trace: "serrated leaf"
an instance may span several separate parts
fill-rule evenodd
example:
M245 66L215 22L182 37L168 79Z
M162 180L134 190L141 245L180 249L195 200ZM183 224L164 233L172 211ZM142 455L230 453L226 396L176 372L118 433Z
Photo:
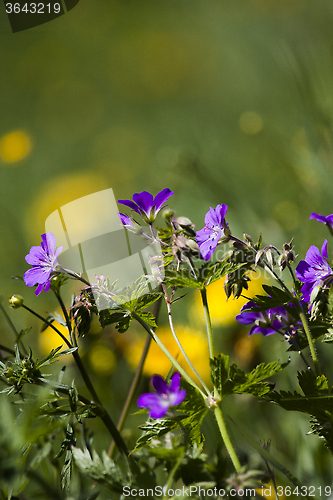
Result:
M140 311L140 312L136 314L148 324L154 328L158 327L157 326L156 321L154 315L150 312L144 312Z
M122 492L124 485L128 484L128 480L124 478L120 469L107 454L104 450L102 453L102 459L94 449L90 455L89 449L82 450L72 446L72 450L75 463L79 470L86 476L94 480L94 481L105 482L110 485L115 491Z
M138 313L140 311L146 308L154 303L162 297L163 293L161 292L151 292L153 293L148 293L138 298L137 302L136 302L134 310Z
M333 342L333 328L329 328L327 331L327 333L323 336L322 341L323 342L329 343Z
M62 489L67 490L69 490L71 478L73 454L71 449L67 449L65 459L61 472L61 485Z
M299 382L305 396L295 391L293 393L284 391L278 392L274 392L269 395L269 399L288 411L298 411L311 415L311 419L313 432L323 437L326 441L326 445L333 454L333 394L329 391L327 378L324 375L316 377L311 371L298 373Z
M221 353L215 358L210 360L212 382L216 388L220 396L223 398L231 394L250 394L261 397L270 392L271 388L270 384L264 380L270 377L281 370L282 368L278 361L267 364L263 363L259 365L253 370L247 374L234 363L229 367L229 357Z

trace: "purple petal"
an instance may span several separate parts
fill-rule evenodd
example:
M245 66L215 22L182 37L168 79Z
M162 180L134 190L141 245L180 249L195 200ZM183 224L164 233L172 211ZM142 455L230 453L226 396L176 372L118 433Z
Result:
M144 408L148 408L160 403L159 402L160 398L159 397L157 394L149 393L145 393L147 394L142 394L138 399L137 403L139 407Z
M51 274L51 268L41 267L33 267L25 272L23 278L27 286L33 286L37 284L38 283L44 284L49 278Z
M212 241L211 239L207 239L207 240L201 243L199 243L199 246L201 254L204 260L208 261L214 252L217 246L217 241L219 240Z
M159 375L154 375L152 378L152 384L158 395L159 394L168 394L169 392L169 388L167 382Z
M141 213L138 207L133 201L129 200L118 200L118 203L122 204L129 207L130 208L134 210L139 214L141 214Z
M183 389L178 392L172 393L172 395L170 397L170 405L172 406L176 406L180 404L185 399L186 395L186 391L187 390Z
M175 193L168 188L165 188L154 197L153 203L155 207L155 213L156 213L161 209L162 205L166 202L168 198L174 194Z
M295 270L296 277L301 281L304 282L304 276L307 272L311 266L306 262L302 260L303 261L300 261Z
M126 226L127 225L133 225L131 220L130 217L124 214L120 213L118 213L118 216L122 223L122 224Z
M35 292L36 295L38 296L43 290L44 284L39 284L36 289Z
M321 252L322 256L326 259L328 259L327 247L328 243L327 239L325 239L321 249Z
M236 320L241 323L244 324L250 324L255 322L258 317L258 313L250 312L244 312L236 316Z
M180 388L180 381L181 377L179 373L177 372L171 377L170 384L170 391L173 392L178 392Z
M326 224L327 222L327 218L325 216L317 214L313 212L310 216L309 219L314 219L318 221Z
M164 402L163 400L160 400L158 404L153 407L149 410L149 414L151 418L160 418L164 416L167 412L169 408L169 406L168 402Z
M229 207L225 204L221 204L223 205L217 205L216 210L217 215L218 213L219 222L220 220L220 225L222 225L226 215L228 208Z
M140 193L136 193L133 195L133 199L140 209L144 212L147 217L149 217L151 209L152 209L154 205L154 201L153 197L149 192L145 191L144 191Z
M41 235L42 239L41 246L45 252L49 255L53 256L55 252L56 240L56 239L53 233L49 232Z

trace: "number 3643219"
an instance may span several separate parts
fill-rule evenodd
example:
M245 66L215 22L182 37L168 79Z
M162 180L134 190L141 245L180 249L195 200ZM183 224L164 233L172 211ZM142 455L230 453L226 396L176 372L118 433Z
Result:
M35 14L33 13L42 14L53 13L58 14L61 9L60 3L26 3L22 6L18 3L6 3L6 13L11 14L27 13Z

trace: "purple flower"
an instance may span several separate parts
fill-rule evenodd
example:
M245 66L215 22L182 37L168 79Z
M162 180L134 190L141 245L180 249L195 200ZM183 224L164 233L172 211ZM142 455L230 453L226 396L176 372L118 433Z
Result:
M176 373L171 377L169 385L160 375L154 375L152 379L152 384L156 392L157 393L149 393L141 395L138 399L138 406L142 408L149 408L149 416L152 418L161 418L166 414L170 406L177 406L183 401L186 395L186 391L184 389L180 389L180 373Z
M230 235L230 231L228 225L225 221L225 216L229 207L225 204L219 205L215 208L217 209L210 208L205 217L205 227L196 233L196 239L199 245L201 254L205 261L209 259L215 250L220 239L228 237Z
M175 193L168 188L166 188L159 192L153 199L153 195L145 191L138 193L134 193L133 198L134 202L130 200L118 200L118 203L124 204L134 210L139 214L140 214L145 221L150 224L155 220L157 215L162 208L164 208L163 204L167 201L168 198Z
M309 302L313 289L318 286L322 287L329 286L333 280L333 274L331 268L325 259L328 259L327 248L327 240L325 239L320 252L316 246L312 245L308 250L305 257L305 261L300 261L295 271L298 279L304 283L301 289L305 302Z
M309 219L314 219L322 223L326 224L329 228L329 229L333 229L333 214L326 216L320 215L313 212L310 216Z
M129 231L135 234L141 234L142 232L142 227L138 224L134 220L133 218L121 213L118 213L118 216L125 228Z
M55 248L56 242L55 236L50 232L41 235L42 238L41 247L37 246L32 246L29 253L25 258L26 262L32 266L32 268L26 271L23 277L26 285L30 287L38 284L35 293L39 296L45 285L45 292L49 291L51 279L51 273L55 271L58 265L57 257L64 247Z
M240 314L236 316L236 320L243 324L254 324L249 333L249 335L261 333L265 336L273 334L277 332L277 330L284 328L290 324L287 311L283 306L270 309L266 311L250 312L246 312L244 311L250 308L257 307L253 301L250 301L242 307Z

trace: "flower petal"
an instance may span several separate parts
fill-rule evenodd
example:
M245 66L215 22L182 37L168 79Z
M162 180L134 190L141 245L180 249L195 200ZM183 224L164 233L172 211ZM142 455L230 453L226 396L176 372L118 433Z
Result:
M174 194L175 193L168 188L165 188L154 197L153 203L155 207L155 215L161 209L163 204L167 201L168 198Z
M159 394L163 394L167 395L169 392L169 388L167 382L159 375L154 375L152 378L152 384L158 395Z
M130 208L134 210L139 214L141 214L141 213L138 207L133 201L129 200L118 200L118 203L122 204L129 207Z
M154 205L154 200L152 194L146 191L144 191L140 193L136 193L132 196L134 201L145 215L149 218L150 212Z
M325 216L321 215L318 214L313 212L310 216L309 219L314 219L318 221L326 224L327 220L327 218Z
M178 392L180 388L180 381L181 377L179 373L177 372L171 377L170 382L170 391L173 392Z

